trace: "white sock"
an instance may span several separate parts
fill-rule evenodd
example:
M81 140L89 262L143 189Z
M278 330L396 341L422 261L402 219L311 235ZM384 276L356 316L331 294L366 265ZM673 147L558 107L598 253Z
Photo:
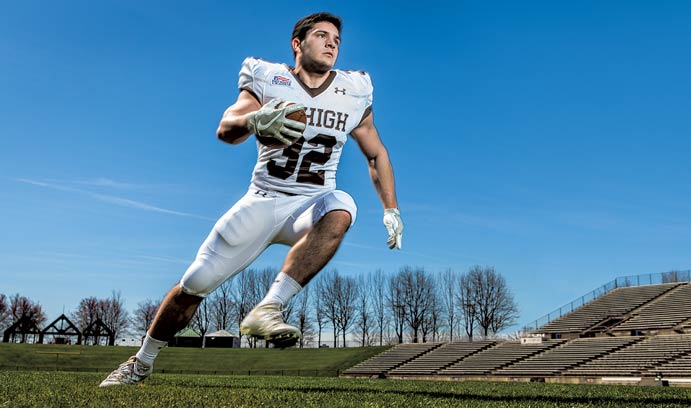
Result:
M154 339L147 334L142 345L140 349L136 354L136 358L140 361L149 366L152 366L156 357L163 348L167 346L167 342Z
M295 281L294 279L280 271L263 300L258 304L261 305L272 303L278 303L285 306L291 298L301 290L302 286Z

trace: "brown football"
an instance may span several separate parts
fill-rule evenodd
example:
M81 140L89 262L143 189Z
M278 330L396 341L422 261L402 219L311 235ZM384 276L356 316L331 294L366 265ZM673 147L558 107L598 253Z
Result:
M284 144L272 137L262 136L257 135L256 137L259 142L266 146L274 148L285 148L289 146L289 145ZM300 122L305 123L306 125L307 119L306 114L304 109L302 109L287 115L286 118ZM288 106L294 104L294 102L285 101L278 105L277 108Z

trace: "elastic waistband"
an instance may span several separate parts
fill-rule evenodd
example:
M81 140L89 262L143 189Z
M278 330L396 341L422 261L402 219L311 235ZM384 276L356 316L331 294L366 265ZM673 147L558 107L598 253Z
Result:
M264 189L259 187L254 184L251 184L248 191L255 195L266 197L288 197L297 196L298 194L282 192L273 190Z

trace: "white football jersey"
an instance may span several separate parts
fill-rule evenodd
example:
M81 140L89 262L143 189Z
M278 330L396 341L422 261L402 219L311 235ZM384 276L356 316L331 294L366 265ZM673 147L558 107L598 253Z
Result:
M332 70L323 85L318 88L309 88L284 64L273 63L250 57L243 62L239 75L239 88L253 94L262 105L275 98L302 104L306 107L307 125L302 137L286 148L271 148L257 142L258 158L252 177L252 183L260 188L294 194L312 195L336 188L336 172L343 146L347 140L347 136L371 112L373 87L369 75L361 71L350 71Z

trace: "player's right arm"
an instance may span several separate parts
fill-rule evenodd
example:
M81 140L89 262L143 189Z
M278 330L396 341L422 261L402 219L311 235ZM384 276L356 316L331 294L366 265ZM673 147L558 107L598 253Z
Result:
M246 140L250 133L258 136L271 137L286 145L290 145L296 139L300 137L305 128L305 124L294 120L288 119L288 115L297 111L306 109L302 104L294 104L287 106L282 106L283 100L276 98L261 106L251 93L245 90L241 90L238 100L226 110L217 131L217 135L220 140L232 144L238 144Z
M217 135L220 140L232 144L238 144L243 142L249 137L250 133L248 126L248 121L250 114L260 109L261 105L257 99L249 92L245 90L241 90L235 103L228 107L224 113L217 130Z

